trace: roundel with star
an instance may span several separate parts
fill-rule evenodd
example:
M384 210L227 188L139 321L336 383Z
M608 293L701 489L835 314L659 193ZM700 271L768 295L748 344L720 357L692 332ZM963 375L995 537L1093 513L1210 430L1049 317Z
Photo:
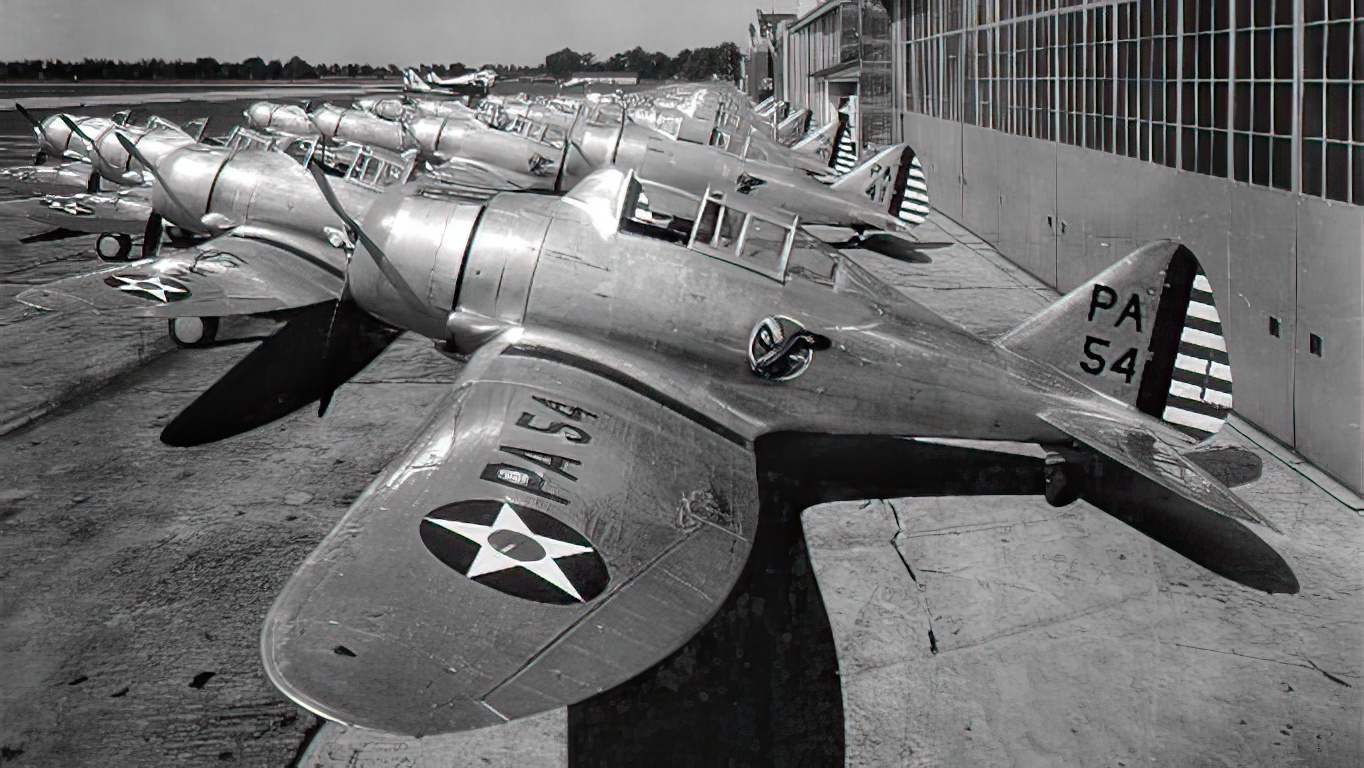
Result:
M559 520L533 509L504 501L470 500L445 505L426 515L420 525L421 539L429 551L443 563L472 580L515 597L545 603L567 605L588 602L605 590L610 578L604 560L585 537Z
M164 303L170 303L188 298L191 294L188 287L176 280L165 276L130 273L109 276L103 281L109 286L132 295Z

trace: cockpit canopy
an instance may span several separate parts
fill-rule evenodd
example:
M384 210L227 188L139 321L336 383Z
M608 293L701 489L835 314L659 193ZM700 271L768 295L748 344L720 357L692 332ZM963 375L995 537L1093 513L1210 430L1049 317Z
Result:
M709 189L696 206L684 212L676 195L670 195L665 187L611 169L591 175L570 194L582 208L602 219L610 218L619 231L685 246L697 253L726 262L783 283L796 276L826 285L833 285L839 259L836 251L801 228L798 216L764 206L741 196L735 196ZM652 202L661 199L673 204L669 211Z
M346 172L345 178L352 183L377 191L395 185L406 183L410 177L415 164L416 150L409 150L401 154L373 147L364 146L359 149L358 153Z

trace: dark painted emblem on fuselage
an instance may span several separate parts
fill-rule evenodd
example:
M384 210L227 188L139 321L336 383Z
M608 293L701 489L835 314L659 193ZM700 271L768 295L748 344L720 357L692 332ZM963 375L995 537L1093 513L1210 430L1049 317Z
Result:
M427 549L447 566L479 583L515 597L545 603L567 605L587 602L601 594L609 583L609 574L604 561L590 541L565 523L534 509L500 500L470 500L445 505L429 513L420 524L420 535Z
M104 281L106 285L135 296L163 303L169 303L189 298L192 293L185 285L169 277L132 273L109 276Z
M832 344L828 338L809 331L801 323L789 317L777 315L762 319L752 331L748 351L750 370L761 378L776 382L788 381L799 376L808 369L815 351L826 349Z

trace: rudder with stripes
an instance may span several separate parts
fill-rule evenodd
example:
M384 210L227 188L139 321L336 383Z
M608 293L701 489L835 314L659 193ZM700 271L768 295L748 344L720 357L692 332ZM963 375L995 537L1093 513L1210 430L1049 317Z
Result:
M1145 245L1015 328L995 343L1009 350L1055 367L1090 388L1120 400L1195 437L1204 438L1219 429L1231 407L1231 368L1210 284L1193 254L1178 242L1162 241Z

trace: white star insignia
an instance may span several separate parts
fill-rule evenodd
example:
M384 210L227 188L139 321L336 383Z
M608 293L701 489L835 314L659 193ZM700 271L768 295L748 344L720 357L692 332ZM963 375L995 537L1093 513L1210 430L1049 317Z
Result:
M163 282L160 277L142 278L128 277L116 274L113 278L124 284L117 286L119 290L131 293L145 293L164 303L168 303L171 296L189 293L187 289L176 285L169 285Z
M478 553L465 575L470 578L517 567L523 568L582 602L583 598L555 561L556 559L595 551L590 547L582 546L539 535L530 530L509 504L504 503L492 525L486 526L450 520L427 518L431 522L479 545ZM512 546L504 543L502 550L489 541L490 535L506 531L531 540L544 551L538 559L527 561L503 554Z

